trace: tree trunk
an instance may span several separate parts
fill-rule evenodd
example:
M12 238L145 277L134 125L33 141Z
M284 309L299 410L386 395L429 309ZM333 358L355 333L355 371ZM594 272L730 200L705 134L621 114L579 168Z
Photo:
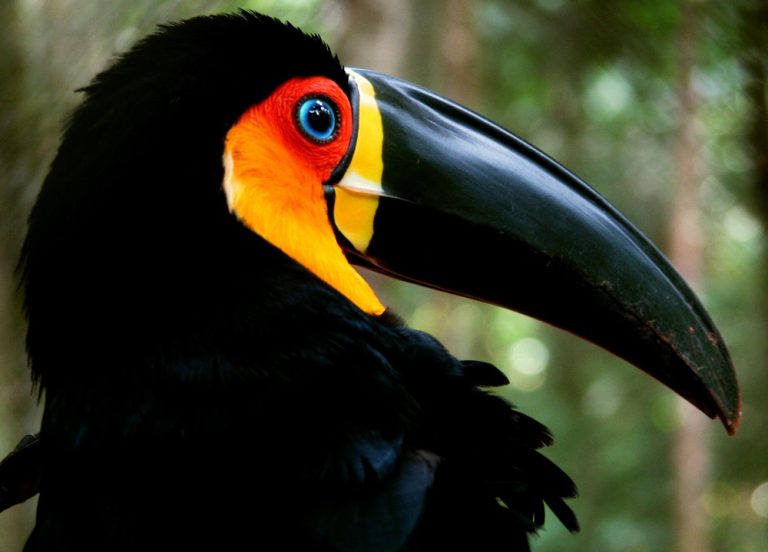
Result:
M390 74L401 75L409 48L411 29L411 8L409 0L346 0L340 3L342 23L340 32L335 49L345 65L363 67Z
M692 287L696 288L701 280L703 259L703 239L698 201L700 160L697 153L699 146L695 132L697 104L693 81L697 40L697 23L692 0L683 0L678 43L680 52L678 97L679 113L678 133L676 141L676 165L677 187L670 224L669 254L672 262ZM675 436L673 459L675 477L676 549L680 552L707 552L710 548L706 513L700 500L709 476L710 461L709 438L709 420L688 403L678 398L680 426Z
M477 104L478 98L478 75L476 70L478 63L478 47L472 11L473 2L469 0L448 0L444 3L442 32L439 38L440 56L439 64L441 69L443 86L442 93L453 100L471 107Z

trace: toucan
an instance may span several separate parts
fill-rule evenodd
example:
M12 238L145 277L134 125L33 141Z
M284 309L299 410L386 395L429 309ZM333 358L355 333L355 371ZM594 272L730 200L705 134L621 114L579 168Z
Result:
M604 198L562 166L504 128L427 89L377 72L344 67L320 38L265 15L245 12L199 17L160 27L94 78L70 119L30 217L21 266L32 374L45 402L40 434L24 441L0 468L1 506L39 492L36 523L24 551L251 550L393 551L462 550L529 550L528 537L543 525L545 506L572 532L579 526L566 501L577 493L573 481L538 450L553 440L548 430L492 392L507 380L490 362L455 359L433 336L408 327L380 299L355 266L525 313L591 341L649 373L733 432L739 423L740 399L732 364L720 334L696 297L659 251Z

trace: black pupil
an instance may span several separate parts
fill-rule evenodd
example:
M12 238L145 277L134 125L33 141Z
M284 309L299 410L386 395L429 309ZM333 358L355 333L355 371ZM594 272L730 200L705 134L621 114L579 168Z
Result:
M330 129L333 123L333 115L329 107L324 103L318 100L310 107L307 113L307 122L312 129L319 133L325 133Z

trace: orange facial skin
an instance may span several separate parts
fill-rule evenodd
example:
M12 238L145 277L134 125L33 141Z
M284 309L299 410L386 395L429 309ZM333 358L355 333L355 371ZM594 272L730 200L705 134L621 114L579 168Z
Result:
M272 243L344 295L364 311L377 316L386 309L362 277L348 262L337 242L330 221L322 186L349 148L353 129L352 110L346 95L332 80L319 77L293 78L276 89L270 97L246 111L227 134L224 155L225 175L223 183L230 209L247 227ZM301 131L296 108L306 97L320 97L335 106L337 128L332 138L324 142L313 140Z

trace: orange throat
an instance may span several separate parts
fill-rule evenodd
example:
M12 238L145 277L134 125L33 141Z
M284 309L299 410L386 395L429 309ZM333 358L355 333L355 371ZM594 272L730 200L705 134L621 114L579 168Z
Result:
M280 130L260 121L259 117L246 115L229 132L226 139L224 158L225 172L223 186L231 212L250 229L280 249L346 297L363 311L376 316L383 313L385 308L369 285L348 261L337 241L329 219L327 204L323 194L322 177L284 144Z

